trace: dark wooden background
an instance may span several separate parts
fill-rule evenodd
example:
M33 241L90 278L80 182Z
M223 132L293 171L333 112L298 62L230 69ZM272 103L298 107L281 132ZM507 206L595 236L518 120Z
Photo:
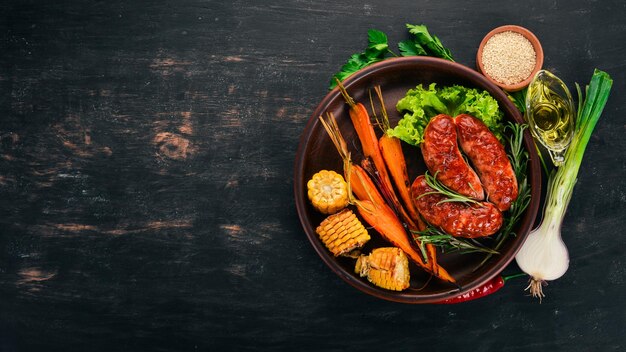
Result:
M21 1L0 3L0 351L166 351L187 350L238 351L261 350L310 351L378 350L481 351L622 351L626 349L625 170L626 3L622 1L544 0L510 1L316 1L294 0L244 1L159 0L155 1ZM409 306L378 300L349 287L323 264L307 240L297 219L292 192L292 169L299 136L313 109L326 93L329 78L351 54L364 48L369 27L386 31L392 44L407 37L404 23L424 23L451 49L458 62L474 67L476 48L485 33L502 24L519 24L532 30L543 41L545 65L573 88L574 81L587 84L595 67L608 71L615 79L613 93L588 147L562 233L572 255L569 273L546 288L548 296L541 304L524 294L524 280L511 281L503 290L488 298L456 306Z

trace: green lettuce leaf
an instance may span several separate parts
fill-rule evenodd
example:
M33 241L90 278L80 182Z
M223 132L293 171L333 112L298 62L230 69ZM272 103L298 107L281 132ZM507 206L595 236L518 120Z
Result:
M503 115L496 100L487 91L456 85L438 88L434 82L426 88L422 85L408 91L406 95L396 105L397 110L404 113L403 117L395 128L391 129L387 133L417 147L423 140L424 130L431 118L439 114L446 114L454 117L459 114L469 114L483 121L498 139L502 140L503 127L501 122Z

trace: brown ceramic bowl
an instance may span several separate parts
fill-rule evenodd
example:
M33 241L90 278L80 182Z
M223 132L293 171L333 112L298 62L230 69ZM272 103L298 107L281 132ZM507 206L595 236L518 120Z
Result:
M511 262L527 235L535 219L540 202L541 173L537 154L530 134L526 131L524 138L524 147L530 156L529 169L529 182L532 189L531 203L515 228L516 237L509 238L500 250L500 255L494 256L478 270L474 271L485 255L449 253L439 255L439 261L456 279L460 288L434 279L415 266L411 265L411 288L401 292L389 291L376 287L354 273L355 259L332 256L320 240L315 229L325 217L313 208L307 198L306 184L313 174L323 169L342 171L342 161L318 119L321 114L332 112L337 118L339 126L351 149L354 161L359 162L360 146L348 115L348 108L336 87L324 97L311 116L301 136L295 162L294 179L295 202L301 223L310 242L323 261L340 277L354 287L368 294L391 301L410 303L434 303L472 290L482 285L499 273ZM508 99L503 91L479 73L462 65L440 59L427 57L407 57L389 59L366 68L356 73L345 81L346 89L356 101L368 103L368 90L377 85L381 86L392 126L396 125L401 116L395 109L395 104L410 89L421 83L426 84L434 82L440 85L457 84L487 90L500 104L507 120L523 123L520 113ZM419 149L405 144L404 149L407 160L410 179L424 173L426 169ZM363 249L364 254L377 247L390 246L371 228L372 238Z
M542 67L544 56L541 44L535 35L526 28L514 25L505 25L494 29L491 31L484 37L479 46L476 59L478 69L482 72L489 81L507 91L514 92L527 87L534 76ZM485 71L482 59L484 46L491 37L496 34L500 33L510 31L521 34L531 42L536 54L536 63L534 68L528 78L516 84L509 85L501 83L490 77Z

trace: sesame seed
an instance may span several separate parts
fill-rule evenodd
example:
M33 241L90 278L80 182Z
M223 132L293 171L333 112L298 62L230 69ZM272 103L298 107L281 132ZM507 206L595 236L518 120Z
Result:
M482 60L485 73L496 81L502 84L511 85L522 82L530 76L536 64L536 53L530 41L520 34L512 31L505 31L494 35L488 40L484 46L482 54Z

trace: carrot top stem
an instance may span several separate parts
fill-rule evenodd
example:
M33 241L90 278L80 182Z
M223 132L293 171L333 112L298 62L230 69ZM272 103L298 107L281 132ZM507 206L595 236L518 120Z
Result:
M347 144L340 130L333 113L328 112L325 120L320 114L319 119L330 138L337 150L343 160L349 159L350 154L348 150Z
M391 128L388 116L384 102L380 85L374 86L374 89L380 102L382 118L381 118L380 122L376 115L373 106L372 102L372 110L376 119L377 123L385 135ZM371 95L370 98L371 100Z
M355 101L354 100L347 92L345 88L341 82L336 77L335 79L337 83L337 86L339 89L344 99L348 105L352 108L356 105Z

